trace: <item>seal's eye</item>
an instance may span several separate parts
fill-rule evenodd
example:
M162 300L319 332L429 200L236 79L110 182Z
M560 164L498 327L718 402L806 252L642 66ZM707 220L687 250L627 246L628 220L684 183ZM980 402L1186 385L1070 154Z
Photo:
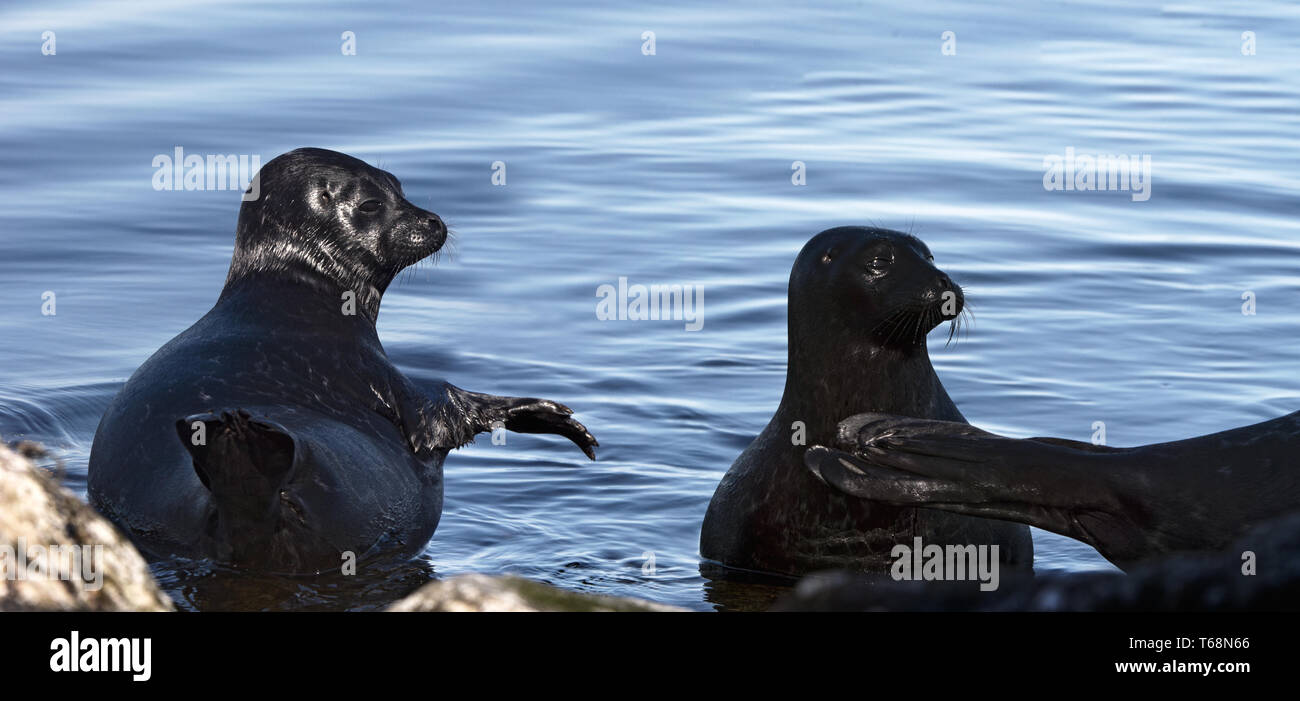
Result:
M835 256L836 252L833 248L825 252L822 258L822 263L827 264L831 262Z
M358 207L362 212L369 213L373 213L378 211L382 205L381 201L372 199L364 202Z

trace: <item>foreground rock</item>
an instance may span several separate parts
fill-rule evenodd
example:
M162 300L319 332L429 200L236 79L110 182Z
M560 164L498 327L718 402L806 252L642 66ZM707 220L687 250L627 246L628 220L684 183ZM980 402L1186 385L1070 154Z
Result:
M165 611L173 609L170 599L157 587L142 556L117 529L24 456L41 455L40 449L30 444L20 444L21 455L0 442L0 611Z
M637 599L610 597L572 592L522 578L510 576L499 577L477 574L466 574L430 583L389 607L388 611L411 612L593 612L670 612L682 609Z

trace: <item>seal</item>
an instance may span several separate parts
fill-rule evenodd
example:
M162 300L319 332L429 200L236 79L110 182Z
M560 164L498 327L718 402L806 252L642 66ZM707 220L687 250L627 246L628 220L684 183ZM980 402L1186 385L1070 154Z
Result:
M833 441L840 420L869 410L965 422L930 364L925 335L944 320L956 320L966 304L960 287L934 265L930 250L916 237L881 228L839 227L818 233L801 250L790 274L788 310L788 369L783 397L770 422L736 460L719 484L705 515L699 547L702 557L729 567L790 575L835 568L876 572L889 568L895 544L911 545L918 536L927 544L997 545L1001 563L1027 567L1032 564L1032 542L1026 526L858 499L826 486L803 466L806 445Z
M497 425L518 432L559 434L575 442L592 460L597 442L567 407L548 400L481 395L441 382L426 394L388 360L375 327L382 295L399 271L439 250L449 234L441 218L406 201L397 178L342 153L305 147L274 158L257 173L260 197L242 203L233 257L222 294L208 314L163 346L130 377L99 422L90 457L88 490L92 503L149 554L204 558L267 571L301 573L338 569L349 555L358 559L385 553L409 555L420 550L436 530L443 503L443 463L447 453Z
M926 507L1023 523L1081 540L1124 571L1158 556L1220 551L1258 525L1300 510L1300 411L1270 421L1183 440L1121 449L1058 438L1010 439L961 423L875 414L852 416L841 424L835 449L816 445L806 452L806 466L828 484L849 495L893 504Z

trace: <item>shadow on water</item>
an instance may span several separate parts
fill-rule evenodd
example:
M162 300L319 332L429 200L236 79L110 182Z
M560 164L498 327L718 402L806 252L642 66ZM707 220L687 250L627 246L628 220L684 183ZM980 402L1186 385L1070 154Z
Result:
M172 558L151 562L150 567L160 586L182 611L370 611L381 610L437 578L432 564L425 560L358 562L357 574L350 575L334 572L315 575L278 575L245 571L215 564L210 561Z
M201 560L168 558L150 561L150 568L160 586L183 611L377 611L412 593L427 583L439 579L433 564L424 558L409 561L393 560L360 563L356 574L350 575L334 572L311 575L281 575L249 571ZM709 561L701 561L699 570L702 581L702 600L714 610L721 612L746 612L767 611L792 592L797 578L732 569Z
M797 579L792 577L734 569L709 561L701 561L699 568L700 574L704 580L703 589L704 600L713 606L714 610L722 612L742 612L767 611L778 601L790 593Z

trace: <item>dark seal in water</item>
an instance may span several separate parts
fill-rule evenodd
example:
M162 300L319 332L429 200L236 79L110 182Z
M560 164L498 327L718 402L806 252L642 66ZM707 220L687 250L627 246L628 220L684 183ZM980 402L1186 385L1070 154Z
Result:
M565 406L547 400L481 395L444 383L431 393L420 390L393 366L378 339L375 324L384 291L399 271L439 250L448 234L440 218L407 202L395 177L344 154L320 149L299 149L271 160L259 173L260 198L242 203L230 272L217 304L204 317L161 348L137 370L111 404L97 428L89 466L90 500L150 554L208 558L272 571L307 572L339 568L349 553L358 558L381 552L414 554L431 538L442 512L444 456L498 423L513 431L563 434L592 458L596 441Z
M794 264L789 283L789 359L784 395L770 423L736 460L715 491L702 527L701 556L729 567L796 575L822 569L886 570L895 544L912 545L918 536L928 545L998 545L1000 562L1028 567L1032 562L1032 543L1028 529L1023 525L858 499L826 485L803 465L806 447L835 440L838 421L866 411L883 411L910 416L965 422L930 365L925 335L945 319L954 319L964 308L962 289L934 265L929 249L916 237L880 228L840 227L821 232L805 245Z

